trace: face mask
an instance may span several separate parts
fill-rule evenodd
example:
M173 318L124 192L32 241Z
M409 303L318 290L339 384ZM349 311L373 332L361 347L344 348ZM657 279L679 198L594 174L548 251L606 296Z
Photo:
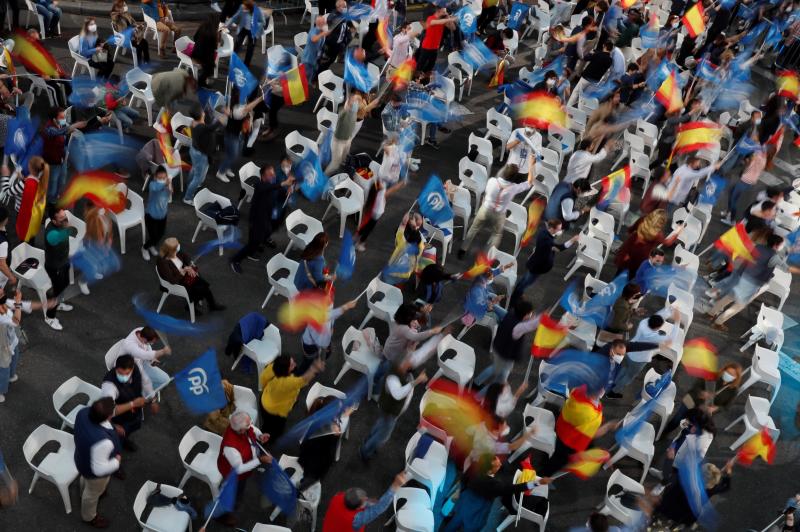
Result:
M180 252L181 248L180 243L176 248L176 253Z
M512 413L515 405L511 391L508 387L505 387L498 398L496 407L495 412L499 417L505 418Z
M128 6L126 5L124 6L123 7L123 12L128 12Z
M762 119L758 118L753 120L754 125L756 125L756 126L760 124L761 120Z
M67 125L67 123L66 119L58 119L58 124L63 127Z
M97 31L97 26L94 24L92 24L87 27L87 28L89 32L93 33Z
M131 375L131 374L124 375L122 374L117 373L116 376L117 380L121 383L126 383L130 381Z
M547 86L550 87L554 86L556 82L556 80L554 79L548 79L546 82Z
M527 127L526 126L525 131L526 136L532 136L534 132L533 128Z
M725 383L730 383L734 381L735 377L729 373L726 372L721 375L721 380Z
M284 173L287 174L291 171L291 165L289 164L285 165L282 165L281 167Z
M612 360L617 364L621 364L624 358L624 356L622 355L613 355Z

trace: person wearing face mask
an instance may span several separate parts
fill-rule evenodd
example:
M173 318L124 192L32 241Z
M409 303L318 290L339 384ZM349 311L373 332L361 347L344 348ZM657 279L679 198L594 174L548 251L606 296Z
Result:
M48 185L47 198L49 203L54 203L61 194L66 184L67 177L66 148L68 137L73 131L84 128L87 122L76 122L68 126L64 108L55 108L50 112L50 116L42 131L43 145L42 156L50 167L50 173Z
M150 62L149 49L149 45L144 36L146 28L145 24L136 21L129 11L129 8L125 0L114 0L110 13L113 29L121 33L128 28L134 28L130 40L131 44L137 55L138 64L146 64Z
M545 76L543 80L535 85L533 91L536 92L546 92L552 94L550 95L558 96L557 89L558 74L553 70L548 70L545 74Z
M320 13L328 11L326 18L326 24L330 31L325 39L321 57L320 56L318 72L326 71L346 49L352 37L354 25L343 16L347 10L347 4L346 0L336 0L335 9L324 9L323 3L319 4Z
M280 182L276 179L276 173L273 165L267 165L262 168L260 178L253 186L254 191L248 216L248 239L247 244L231 257L230 262L231 269L236 273L241 273L241 261L245 258L257 261L260 248L265 244L274 246L271 236L274 226L273 221L281 218L275 211L281 209L284 201L284 187L288 187L294 182L294 178L290 175Z
M530 164L535 164L535 159L529 156L536 154L542 148L542 141L541 134L535 128L529 127L522 127L514 130L509 137L506 146L508 156L506 164L511 165L516 165L518 174L528 174Z
M649 258L640 265L633 280L640 288L643 294L647 294L649 290L649 285L650 277L656 269L662 266L664 263L665 252L660 248L655 248L650 251Z
M158 53L162 60L166 55L166 47L170 33L172 33L174 41L178 40L181 34L182 30L174 21L171 11L166 2L159 0L142 0L142 7L143 11L156 22L156 27L160 37L159 41L160 45Z
M199 275L197 267L186 253L182 252L177 238L169 237L162 243L157 264L157 270L160 277L167 282L173 284L178 284L186 288L191 301L198 304L206 299L210 311L223 311L226 307L217 303L210 289L209 283Z
M21 321L21 314L24 310L28 315L31 311L41 309L43 305L39 302L22 301L22 291L16 290L13 298L8 297L4 289L0 287L0 403L4 403L9 389L9 384L15 382L19 379L17 369L20 356L19 338L17 334Z
M614 386L615 382L619 375L626 357L627 349L627 345L625 341L621 339L615 339L601 348L600 353L608 355L610 362L609 373L606 386L606 390L610 390ZM610 396L610 393L605 396ZM609 397L613 398L617 397Z
M526 289L534 283L541 276L552 270L554 263L556 251L564 251L573 245L578 239L580 235L576 235L562 244L557 243L556 239L563 234L563 225L560 219L554 218L547 221L544 227L540 228L537 233L534 250L529 256L525 264L526 270L515 286L511 296L511 304L524 295Z
M92 16L85 20L79 36L79 51L80 55L87 59L90 66L97 70L97 75L103 79L108 79L112 72L114 67L113 54L109 54L109 45L98 38L96 21Z
M143 391L142 376L132 355L125 354L118 357L112 369L107 372L102 381L101 390L102 397L109 397L114 400L116 406L111 420L117 433L122 441L122 448L134 453L139 447L129 438L133 433L141 428L143 417L143 408L146 402ZM152 402L150 406L152 414L157 414L159 410L158 403ZM119 475L123 476L120 469Z
M51 298L58 299L64 290L69 284L69 274L71 266L69 258L69 238L70 234L66 209L52 208L50 218L50 222L45 229L45 269L52 283ZM62 330L62 326L56 316L58 310L67 312L72 310L72 306L66 303L60 302L57 306L47 309L45 323L55 330Z
M310 83L313 83L317 76L318 70L318 66L325 40L331 33L327 25L327 18L322 15L318 15L315 19L308 34L306 46L302 50L302 62L305 66L307 78Z
M145 204L145 225L147 233L147 237L141 249L141 253L144 260L149 261L151 256L156 257L158 253L157 248L165 233L169 202L173 192L171 181L164 166L159 165L156 169L148 183L148 192Z
M315 360L300 376L295 373L297 366L292 357L284 354L276 358L272 363L265 367L259 376L259 384L262 389L260 403L262 411L261 430L276 439L283 433L289 415L297 401L300 391L312 381L325 367L324 361L320 359Z

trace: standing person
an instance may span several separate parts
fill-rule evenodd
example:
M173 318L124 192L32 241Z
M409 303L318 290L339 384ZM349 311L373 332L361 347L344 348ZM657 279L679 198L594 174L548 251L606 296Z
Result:
M766 150L758 149L748 156L745 168L742 172L739 181L730 189L728 200L728 214L721 220L728 225L732 225L739 220L737 207L740 197L757 183L762 171L766 168L767 159Z
M320 61L325 40L331 33L327 25L327 18L323 15L319 15L315 19L308 34L306 45L302 53L302 63L305 65L307 78L309 83L313 83L316 79L318 72L318 66Z
M116 405L112 420L116 430L122 440L122 447L131 452L137 452L138 446L129 438L133 433L141 428L145 398L143 394L142 375L137 366L133 357L127 353L117 357L114 367L106 373L101 386L102 396L112 398ZM152 414L157 414L159 410L158 402L152 402L150 406Z
M586 64L581 75L580 79L574 88L567 103L568 106L576 106L578 102L578 98L582 96L584 89L589 85L598 84L605 76L609 71L613 62L611 53L614 47L612 41L607 41L603 43L600 51L596 51L584 57Z
M256 6L254 0L243 0L242 4L233 16L226 23L227 28L236 25L236 34L234 46L235 53L239 53L246 40L247 46L245 53L244 64L249 67L257 40L261 37L266 27L266 22L263 11Z
M278 218L275 213L282 208L284 187L291 186L294 182L294 177L289 174L283 182L277 182L275 168L271 165L267 165L262 168L259 181L253 186L254 191L248 216L248 239L247 244L231 257L230 262L231 269L236 273L241 273L241 262L244 257L253 260L258 260L259 248L271 240L270 236L273 229L272 221Z
M453 16L448 16L446 7L439 7L426 19L424 36L420 48L417 53L417 72L420 78L428 78L435 67L439 48L441 47L443 34L446 27L453 29L458 19Z
M594 163L602 161L608 156L609 150L613 150L616 144L609 142L596 153L592 152L595 144L592 140L584 139L578 144L577 148L570 157L567 167L566 174L563 180L564 182L573 183L578 180L588 178Z
M160 277L168 283L181 285L186 287L190 300L196 304L206 300L211 311L224 311L225 306L217 303L210 289L210 284L200 275L197 267L188 255L180 250L180 243L175 237L169 237L162 243L157 264L157 270Z
M354 308L357 304L357 300L351 300L339 307L333 308L333 302L331 302L331 308L328 315L328 319L323 325L320 331L315 326L309 325L304 329L301 339L303 354L303 359L299 366L296 368L295 373L301 375L305 373L315 360L328 360L331 355L331 342L334 322L346 312Z
M326 71L346 49L349 44L352 37L351 23L343 16L347 10L347 4L346 0L336 0L335 9L329 12L326 17L327 26L331 28L329 33L325 39L321 59L320 57L318 72ZM320 4L320 13L323 13L323 6Z
M560 219L555 218L547 221L546 225L540 229L537 234L534 250L526 261L526 270L523 276L517 283L512 293L510 302L513 306L514 301L523 296L526 289L536 281L538 277L549 272L553 268L556 251L563 251L569 248L578 240L580 233L574 236L562 244L556 243L556 238L563 234L563 225Z
M215 66L217 51L222 43L219 16L215 14L210 14L198 27L193 37L194 45L191 51L191 58L193 62L200 65L200 70L198 73L198 86L207 88L209 87L208 78L214 76Z
M641 299L642 295L640 288L634 283L627 283L623 289L621 294L617 299L612 308L611 316L604 330L616 336L621 337L633 328L632 320L637 311L637 306Z
M544 215L546 220L559 219L562 223L563 230L569 229L570 223L577 220L583 214L587 213L592 209L588 206L585 206L580 209L576 208L577 198L583 194L587 193L592 189L588 179L583 178L571 183L562 180L553 190L545 208Z
M658 209L638 219L630 228L626 239L618 250L614 260L619 272L627 270L630 279L634 278L640 265L648 259L650 251L659 246L671 246L683 230L683 225L668 236L664 237L663 230L667 222L667 212L662 209Z
M153 175L148 184L148 193L145 205L145 225L147 232L147 237L141 249L141 253L144 260L149 261L150 256L157 257L158 253L157 247L165 234L169 202L173 192L171 181L164 166L160 164L155 170Z
M383 145L383 157L379 171L368 194L365 204L365 211L368 215L359 227L355 235L355 246L357 251L362 252L366 251L365 242L385 212L387 199L406 185L405 181L400 181L400 173L402 166L402 155L397 144L397 139L396 135L391 135Z
M300 376L293 374L297 366L291 356L283 354L276 358L272 363L265 367L259 377L259 383L262 390L261 399L262 417L261 430L276 439L283 433L288 416L295 404L301 389L310 383L325 367L325 363L321 360L315 360L307 370Z
M297 290L301 292L312 288L323 289L326 282L330 281L333 277L325 273L326 265L324 256L324 252L330 242L326 233L322 232L317 234L301 253L301 262L294 279L294 283Z
M339 112L336 124L331 141L331 160L323 172L327 175L332 175L340 166L350 152L351 144L356 132L356 124L358 120L358 113L359 107L363 104L363 100L360 94L353 93Z
M528 157L528 173L526 181L518 182L512 182L518 172L518 167L513 164L506 165L500 172L498 176L490 179L487 184L483 201L464 239L458 252L458 258L463 259L475 236L484 228L488 228L491 234L486 247L498 247L502 238L503 226L506 219L506 213L508 206L516 195L530 189L533 183L535 166L532 153Z
M193 198L203 182L209 167L209 162L213 157L216 150L216 133L222 127L222 123L216 121L209 125L205 123L206 116L204 111L201 110L198 117L195 120L191 128L192 144L189 149L191 160L191 171L189 177L189 182L185 192L183 202L188 205L193 206Z
M252 101L244 105L232 104L239 101L239 92L238 88L234 86L231 92L231 104L227 109L228 118L225 126L224 139L224 146L225 150L223 159L216 174L217 179L225 183L229 182L231 177L236 176L233 169L237 164L238 160L242 153L242 134L245 118L251 113L254 108L262 102L264 98L263 93Z
M236 506L240 504L245 490L246 482L256 468L272 463L272 457L269 453L263 452L262 444L266 444L272 435L263 433L253 425L249 414L238 409L230 417L230 423L223 435L217 460L217 467L223 479L227 478L231 472L235 471L237 475ZM228 526L236 526L237 520L233 513L228 513L219 517L218 521Z
M423 223L422 216L418 213L410 215L406 212L395 235L395 246L388 263L381 273L381 279L385 282L396 286L400 286L407 282L415 273L420 259L424 250L424 244L420 230Z
M424 370L415 378L412 374L411 360L403 360L389 370L378 400L380 411L379 417L374 424L370 433L362 444L359 451L361 459L366 462L372 458L380 447L384 445L390 438L399 417L405 411L413 396L415 386L427 382L428 378Z
M666 210L669 203L667 197L668 191L667 187L671 179L671 174L668 168L664 167L652 170L654 177L643 196L639 208L640 211L643 216L660 209Z
M45 229L45 269L52 283L51 298L58 299L69 284L69 274L71 266L69 258L69 228L66 210L55 208L51 210L50 223ZM69 312L73 309L72 305L60 301L57 306L50 307L46 313L45 323L53 329L59 331L63 328L57 317L57 311Z
M13 286L17 284L18 280L10 268L9 263L9 247L7 231L7 225L9 218L9 214L8 209L4 206L0 204L0 288L5 289L8 285Z
M84 22L79 37L79 54L86 59L91 67L97 70L98 76L103 79L108 79L112 72L114 67L113 55L109 53L109 48L107 43L102 41L98 38L96 21L94 17L87 17Z
M116 409L114 400L109 397L102 397L93 402L91 406L83 408L77 414L74 427L74 442L75 446L74 459L76 468L80 474L81 508L81 520L95 528L109 528L109 520L99 514L97 510L99 499L103 496L112 475L121 468L121 446L119 438L111 422Z
M14 299L6 298L6 291L0 287L0 403L4 402L10 383L16 382L19 378L16 372L20 357L19 340L17 331L21 322L21 313L24 309L26 313L43 308L42 304L38 302L22 301L22 291L17 290L14 295Z
M535 159L529 155L535 155L541 148L541 134L534 127L527 126L515 129L511 134L506 144L508 152L507 164L512 164L517 166L518 173L527 173L530 165Z
M368 524L374 521L391 505L395 493L406 481L406 475L404 471L396 475L391 485L376 503L368 499L365 491L360 488L352 488L336 493L329 504L322 525L322 532L363 532Z
M720 162L701 168L703 160L697 157L692 157L684 164L678 167L673 174L668 186L667 197L670 204L668 210L671 214L676 208L685 204L691 190L700 180L709 176L721 166Z
M54 203L62 193L67 181L66 147L69 134L85 126L86 122L76 122L68 126L64 109L56 108L51 111L50 116L42 132L43 142L42 156L50 168L47 196L48 203Z

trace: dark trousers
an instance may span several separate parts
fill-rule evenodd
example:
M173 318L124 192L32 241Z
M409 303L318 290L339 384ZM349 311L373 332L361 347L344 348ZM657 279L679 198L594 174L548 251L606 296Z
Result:
M257 223L252 223L249 225L248 240L246 244L229 260L233 263L239 263L248 256L253 256L257 254L261 246L269 235L266 225L262 220Z
M142 424L142 417L141 410L134 412L132 416L127 413L122 415L117 418L112 418L111 420L112 424L119 425L124 429L125 433L124 439L129 439L131 434L132 434L141 428Z
M484 7L481 12L477 20L476 25L478 31L484 31L489 24L495 19L498 12L498 6L491 6L489 7Z
M102 62L99 62L92 59L88 60L89 65L97 70L98 76L103 79L108 79L113 71L114 66L113 57L113 53L108 53L106 61Z
M268 413L262 409L261 413L262 417L261 428L262 432L270 435L271 440L275 441L284 432L287 421L286 417L279 416Z
M377 224L378 218L371 217L358 231L357 234L358 239L361 243L365 242Z
M167 218L160 219L152 218L149 214L145 214L145 223L147 235L147 240L143 243L143 248L156 247L165 234Z
M67 264L57 268L46 268L46 272L50 278L52 284L51 295L52 298L57 298L69 285L69 279L70 265ZM57 307L55 306L47 310L46 314L48 318L56 318Z
M268 116L269 124L269 128L274 130L279 127L278 115L278 111L284 106L284 100L282 96L271 95L273 96L270 100Z
M335 61L338 56L343 53L345 46L335 42L328 43L323 50L323 54L319 61L319 66L316 72L322 72L330 68L330 67Z
M681 402L678 406L670 419L666 425L662 433L662 437L667 436L680 426L681 421L685 418L687 413L689 409Z
M563 443L561 439L557 437L555 449L552 455L537 471L538 475L542 477L547 477L551 476L562 469L568 462L570 456L576 452L575 450Z
M525 290L537 280L539 274L530 272L526 270L522 278L519 280L514 288L510 299L512 303L524 295Z
M134 48L137 55L138 62L141 64L145 64L150 62L150 59L148 43L143 37L137 41L132 42Z
M234 47L235 52L238 53L241 49L246 39L247 44L244 61L245 65L249 66L253 56L255 44L255 42L250 32L246 30L241 30L236 36Z
M196 277L194 282L190 285L185 285L187 289L191 302L197 302L205 299L208 303L210 307L214 307L216 303L207 281L200 277Z

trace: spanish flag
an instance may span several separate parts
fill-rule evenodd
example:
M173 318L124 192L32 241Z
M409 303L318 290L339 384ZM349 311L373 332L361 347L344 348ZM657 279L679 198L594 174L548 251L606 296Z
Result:
M568 333L568 328L562 325L551 317L549 314L542 314L531 347L531 355L535 358L543 358L548 359L554 354L561 343Z
M717 378L718 368L718 358L715 346L704 338L696 338L689 341L685 342L681 362L689 375L700 378L707 381L712 381Z
M451 451L455 451L455 455L463 459L469 454L474 445L474 434L469 428L483 424L490 429L495 425L491 415L482 405L480 401L470 391L466 390L460 392L457 384L446 379L437 379L431 382L425 404L421 414L421 419L441 429L453 438L452 442Z
M300 293L280 307L278 311L278 320L282 327L291 332L298 332L309 326L318 331L322 331L329 320L331 301L330 295L326 291L316 290L309 290Z
M16 71L11 54L5 47L3 50L4 58L8 72L12 77L12 82L15 87L18 85L18 78L14 76L16 75Z
M24 183L22 198L16 221L16 230L18 238L23 241L29 241L36 236L41 226L46 207L46 195L48 187L49 174L42 176L41 181L34 178L27 178Z
M680 110L683 106L683 102L680 88L677 81L674 71L671 71L669 76L664 80L655 94L655 98L662 106L666 108L667 112L674 112Z
M704 13L701 2L697 2L695 5L687 10L682 18L682 21L686 28L691 38L695 38L705 30Z
M797 73L795 71L783 70L777 73L777 79L776 81L778 94L779 96L788 98L795 101L800 93L800 80Z
M753 436L744 443L737 454L737 458L740 463L744 465L751 465L756 457L761 457L767 464L772 464L774 460L776 449L775 444L771 437L767 428L763 428L761 432Z
M489 271L492 266L492 261L485 253L479 252L476 258L475 262L471 268L462 274L462 279L469 280L479 276Z
M515 484L519 484L526 483L532 481L536 479L536 472L532 465L530 461L530 454L520 463L521 470L519 475L516 480ZM526 490L524 495L531 495L532 490Z
M405 89L412 77L416 69L416 62L414 58L410 57L403 62L394 72L391 78L392 85L395 91L401 91Z
M284 73L280 78L285 103L290 106L300 104L306 101L309 93L305 65L301 63L299 66Z
M601 403L595 404L588 398L585 385L573 390L564 405L556 424L556 434L561 441L575 451L582 451L588 448L601 424L603 419Z
M620 4L623 9L628 9L637 3L638 0L620 0Z
M496 87L504 84L505 60L500 60L497 64L495 72L489 82L488 87L491 88Z
M527 246L535 233L540 220L546 206L546 199L537 196L528 206L526 229L522 237L520 245L522 249Z
M630 199L628 194L628 199L622 198L623 191L630 190L631 184L631 170L629 165L628 165L602 178L601 183L602 188L600 198L598 204L607 206L610 203L617 201L624 203Z
M567 115L559 99L545 92L537 91L517 97L512 104L512 110L514 117L524 125L546 130L551 124L559 126L563 128L567 128Z
M604 463L610 459L610 453L604 449L595 448L572 454L569 458L568 463L563 470L571 473L581 479L586 480L596 474L600 469Z
M61 68L48 50L45 49L41 42L33 40L22 29L17 29L12 37L14 44L14 48L12 54L27 70L40 76L46 76L56 78L60 77L63 72Z
M122 181L117 175L107 171L93 170L76 175L72 178L58 201L58 207L71 207L80 199L85 197L91 200L94 204L117 213L122 212L126 206L126 196L115 186Z
M706 149L711 149L719 145L722 134L722 128L716 123L708 121L701 121L699 122L690 122L683 124L678 127L674 149L674 154L681 154Z
M744 223L740 222L733 227L721 235L714 243L715 247L730 257L731 261L729 265L729 269L733 269L733 262L740 258L748 262L753 263L757 256L757 251L754 244L745 229Z
M377 39L384 53L388 58L392 45L392 36L388 22L389 21L388 16L378 21L376 32Z

